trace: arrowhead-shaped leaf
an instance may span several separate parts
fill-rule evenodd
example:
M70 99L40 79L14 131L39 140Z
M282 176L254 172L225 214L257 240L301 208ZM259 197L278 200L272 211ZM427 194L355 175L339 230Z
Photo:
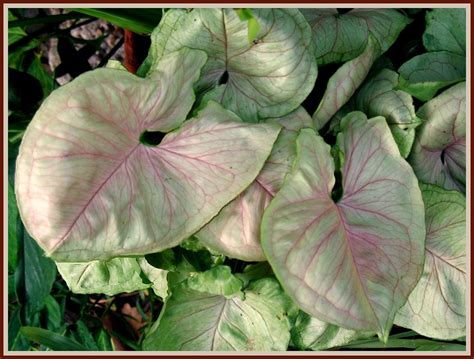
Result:
M444 51L425 53L414 57L402 65L398 70L401 76L399 88L411 94L418 99L424 101L430 100L439 90L450 85L464 80L466 76L466 60L465 56L451 53Z
M260 244L260 226L263 213L270 201L282 186L284 178L291 168L296 152L295 142L299 129L306 127L311 127L311 118L301 106L295 111L283 118L267 120L267 122L277 123L283 127L270 155L256 180L243 192L235 199L223 208L219 214L196 235L206 246L230 257L250 261L262 261L266 259Z
M341 66L329 80L326 90L318 107L312 117L317 130L321 129L342 106L349 101L352 96L365 79L373 63L380 54L379 46L373 38L369 37L366 48L362 54Z
M212 274L198 281L202 285L208 280L208 284L203 288L194 284L188 284L189 280L175 289L167 302L159 319L151 329L144 341L143 346L145 350L166 350L219 351L245 351L252 350L257 351L286 350L290 339L288 313L293 306L274 278L265 278L252 283L243 293L239 290L226 297L222 294L205 292L208 288L217 287L222 287L224 283L240 281L230 273L230 267L217 267L211 270ZM197 277L208 274L204 272Z
M465 335L466 327L466 254L466 204L463 195L455 191L448 191L436 186L420 184L426 211L425 215L427 228L426 247L425 252L426 256L423 274L419 282L409 297L407 302L398 313L395 324L412 329L425 336L442 339L455 339Z
M312 29L317 61L319 65L329 64L335 62L344 62L352 59L361 54L367 45L369 36L373 36L374 40L378 43L382 53L386 51L393 43L403 29L409 22L408 18L397 11L393 9L355 9L343 14L339 14L337 9L301 9L302 13L310 24Z
M77 262L156 252L174 246L198 230L250 184L257 176L270 152L279 131L277 126L266 124L252 125L243 123L232 113L212 102L193 119L186 122L177 130L166 135L158 146L145 145L139 141L146 131L167 132L179 126L185 119L194 99L192 86L206 57L201 51L183 49L162 59L158 68L149 79L142 79L122 70L101 69L84 74L71 83L57 90L44 102L27 129L18 158L15 184L20 213L27 229L48 254L58 261Z
M185 46L205 51L208 55L208 60L202 71L202 75L196 86L198 92L206 91L220 83L225 83L224 90L218 94L222 99L217 101L226 108L238 114L245 121L255 121L262 118L283 116L297 108L312 90L317 74L311 35L311 29L299 11L295 9L252 9L253 16L261 28L253 42L248 41L247 22L240 20L237 12L232 9L195 9L190 12L182 10L172 10L167 12L158 28L153 32L151 50L142 72L153 70L161 60L161 56Z
M465 192L466 176L466 83L462 82L450 88L421 107L417 114L424 122L417 133L414 145L409 160L417 176L421 181L438 185L447 189L456 189Z
M402 157L406 158L410 152L415 136L415 127L421 124L421 120L416 117L412 96L402 90L395 90L399 82L397 73L388 69L384 69L372 77L362 85L357 94L355 101L355 109L362 111L370 117L381 116L385 117L400 151Z
M387 339L396 311L402 306L421 275L425 232L423 203L417 181L411 168L401 157L384 119L380 117L368 120L361 112L347 115L342 123L343 132L338 136L338 145L345 155L342 176L343 196L336 204L332 199L331 191L335 183L333 162L328 145L310 129L301 130L297 143L297 156L292 172L265 212L262 223L262 247L273 269L286 291L305 312L323 321L351 329L377 332L383 339Z

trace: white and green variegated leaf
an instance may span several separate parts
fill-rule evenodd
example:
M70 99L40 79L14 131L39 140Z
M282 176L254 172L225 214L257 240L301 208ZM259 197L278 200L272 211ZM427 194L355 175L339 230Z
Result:
M409 161L421 182L436 184L447 189L454 189L465 192L466 180L466 83L462 82L448 89L424 105L418 110L417 114L424 122L417 132L413 148Z
M196 85L197 92L207 91L222 82L224 83L217 94L211 94L212 98L228 109L236 113L245 121L256 121L260 118L283 116L297 108L312 90L317 74L317 66L315 62L310 28L305 19L297 9L252 9L253 18L257 21L260 27L255 40L249 42L247 22L241 20L234 9L221 9L201 8L189 12L177 9L168 11L157 29L153 32L151 50L142 72L152 73L160 62L163 55L185 47L203 50L208 54L208 60L202 70L202 74Z
M145 289L152 287L161 288L166 288L166 271L155 268L145 268L146 272L142 270L144 258L118 257L103 261L98 260L84 263L56 263L58 270L72 292L80 294L86 294L103 293L109 295L113 295L124 292L132 292ZM157 294L164 298L166 297L166 290L163 291L159 290Z
M466 205L464 196L456 191L449 191L434 185L420 184L426 211L425 216L427 229L426 247L425 252L426 256L423 274L417 285L409 297L407 302L398 313L395 322L398 325L412 329L425 336L440 339L455 339L466 335L466 287L467 283L466 242Z
M318 64L323 65L336 62L343 62L351 60L361 54L366 47L370 36L374 38L383 53L391 46L405 26L409 23L408 18L396 10L392 9L355 9L343 14L339 14L337 9L312 9L306 8L300 10L312 28L315 51Z
M368 332L345 329L333 324L329 324L300 311L291 333L293 343L299 348L303 350L311 349L316 351L330 349L339 346L345 345L355 340L369 338L375 335L375 332Z
M362 111L370 117L381 116L385 117L400 151L402 157L406 158L410 152L415 136L415 128L421 124L421 120L416 116L412 98L410 94L400 90L396 90L399 83L399 77L397 73L388 69L384 69L378 73L363 84L359 90L355 99L355 109Z
M466 60L465 56L451 53L444 51L432 52L416 56L403 64L398 71L400 74L400 83L399 88L409 93L418 99L424 101L430 100L441 89L458 82L465 80L466 74Z
M382 339L386 340L397 311L405 302L420 277L423 265L425 232L423 203L417 180L411 168L400 155L385 119L381 117L368 120L361 112L354 112L345 117L341 124L342 131L338 136L338 146L344 154L344 163L342 169L342 197L335 203L332 198L332 192L335 182L334 173L335 165L330 153L330 147L311 129L301 129L297 142L297 156L291 173L265 212L262 223L262 247L273 269L286 291L305 312L323 321L349 329L376 332Z
M259 175L251 185L235 199L222 209L220 213L196 235L206 246L230 257L250 261L262 261L266 259L260 244L260 226L263 213L270 201L282 186L284 178L291 168L296 152L295 142L299 129L312 126L311 118L301 106L289 115L276 119L270 119L265 122L280 124L283 127L269 157Z
M150 78L143 79L121 70L106 68L88 72L52 93L42 105L27 128L18 156L15 186L21 217L28 231L38 242L48 255L61 262L84 262L109 259L118 256L142 255L173 247L197 231L218 213L221 208L237 196L256 178L269 154L280 130L279 126L268 124L245 124L234 114L211 102L194 118L183 123L194 101L193 84L199 77L200 69L206 61L206 55L201 51L182 49L161 59L158 68ZM142 134L148 131L169 132L156 147L141 142Z
M329 80L325 92L321 101L312 117L316 129L321 129L337 112L343 105L347 103L352 96L365 79L373 63L380 54L380 48L373 38L369 36L369 40L363 53L357 57L341 66Z
M230 272L230 267L217 267L211 270L212 274L206 279L199 280L199 285L193 284L189 285L188 281L175 288L170 298L166 303L158 320L152 327L145 339L143 345L144 350L177 351L175 350L202 351L286 351L290 338L290 324L288 316L293 307L276 280L272 278L265 278L251 283L245 291L228 290L229 284L237 280ZM211 293L205 291L214 287ZM198 274L197 277L205 275L205 273ZM205 285L206 280L213 280Z
M466 56L466 9L462 8L436 8L427 12L426 17L426 29L423 35L423 43L426 49L431 52L436 51L446 51L463 56Z

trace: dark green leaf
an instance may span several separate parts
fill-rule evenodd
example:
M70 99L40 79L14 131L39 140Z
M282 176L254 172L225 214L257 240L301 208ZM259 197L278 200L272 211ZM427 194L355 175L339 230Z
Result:
M135 9L131 8L125 9L111 9L101 8L92 9L76 8L75 11L79 12L108 21L109 22L120 27L130 30L137 33L142 33L149 34L157 26L161 19L163 13L163 9L143 9L145 8Z
M80 344L75 341L71 339L48 330L32 327L23 327L20 329L20 333L29 340L36 343L43 345L53 350L58 351L83 351L88 350Z
M76 19L85 19L91 17L80 13L71 12L70 13L55 15L40 16L29 18L17 20L9 21L8 24L8 29L17 27L34 25L39 24L60 23L67 20Z
M63 323L63 312L59 304L52 295L48 295L45 299L45 307L47 319L47 327L49 330L57 332L61 327Z
M36 78L40 82L42 89L43 97L47 97L56 87L56 83L54 79L53 75L48 73L45 68L41 61L41 56L35 55L35 57L28 69L28 73Z
M19 228L19 258L17 268L15 272L16 290L18 298L24 309L24 323L30 324L33 316L44 307L46 297L50 294L53 283L56 277L56 266L52 260L44 256L44 252L28 234L22 225Z
M11 313L9 313L8 322L8 350L27 350L30 348L30 344L28 342L23 336L19 335L20 327L21 329L20 310L19 306Z
M26 108L34 108L43 97L43 93L41 84L36 78L31 75L9 67L8 72L8 105L10 110L23 110Z
M97 345L100 351L112 351L113 349L111 339L110 337L105 330L101 329L97 337Z
M18 250L18 246L17 225L19 217L18 216L18 209L16 204L16 200L13 185L9 180L8 185L8 273L13 273L17 265Z
M98 346L91 333L86 325L83 321L80 320L76 322L76 326L77 330L75 334L77 335L75 335L80 343L83 344L86 349L86 350L90 350L95 351L99 350Z

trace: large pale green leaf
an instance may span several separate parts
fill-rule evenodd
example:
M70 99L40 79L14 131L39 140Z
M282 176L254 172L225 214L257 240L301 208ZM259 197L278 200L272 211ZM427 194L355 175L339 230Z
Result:
M260 226L263 213L270 201L281 187L286 174L290 171L293 160L296 154L295 142L299 129L306 127L311 127L311 118L301 106L295 111L288 115L278 119L270 119L266 121L279 124L283 127L270 155L256 180L242 193L225 207L221 211L214 219L195 235L210 248L231 257L249 261L261 261L266 260L260 245Z
M323 350L347 344L355 340L368 338L374 336L375 332L367 332L351 330L342 328L335 325L329 324L312 317L305 313L300 311L296 321L295 325L292 329L292 340L298 348L305 350L309 349L314 350Z
M322 65L335 62L344 62L352 59L361 54L367 46L369 36L373 36L383 53L391 46L405 26L409 23L409 19L396 10L392 9L355 9L343 14L339 14L337 9L301 9L301 11L309 23L312 29L317 61L319 65Z
M167 271L152 267L142 258L120 257L102 261L97 260L86 263L57 263L58 270L72 292L82 294L86 294L101 293L109 295L113 295L124 292L131 292L145 289L155 285L158 288L166 288L166 275ZM157 290L159 295L166 298L166 289L162 290Z
M445 51L464 56L466 55L466 9L460 8L435 8L426 13L426 29L423 35L423 44L428 51Z
M425 249L426 256L423 274L419 282L409 297L407 302L398 313L395 324L412 329L425 336L440 339L456 339L466 334L466 286L467 282L466 271L466 205L464 196L458 192L445 190L437 186L420 184L425 205L426 229L427 233Z
M420 100L425 101L430 100L437 92L437 91L454 83L459 82L464 80L466 76L466 60L465 56L455 54L444 51L432 52L416 56L403 64L398 70L401 76L399 88L411 94Z
M416 117L412 96L402 90L395 90L399 82L397 73L388 69L384 69L371 78L360 87L355 100L355 109L359 110L365 113L370 117L381 116L385 117L400 151L402 157L406 158L410 152L415 136L415 127L421 124L421 120Z
M341 124L342 132L338 136L338 146L345 154L342 176L343 196L336 204L330 195L335 183L333 159L330 154L330 147L311 129L302 129L297 140L297 156L292 172L265 212L262 223L262 247L273 269L286 291L305 312L321 320L350 329L377 332L382 339L386 340L396 313L406 300L421 275L424 256L424 243L425 235L423 203L417 181L412 169L401 157L384 118L380 117L367 120L363 113L355 112L345 117Z
M311 91L314 85L317 73L311 36L311 29L299 11L295 9L252 9L253 18L258 22L260 29L253 42L248 41L247 23L241 20L234 9L195 9L190 12L178 9L169 11L152 35L152 43L149 55L141 72L153 72L163 55L181 48L184 46L205 51L208 55L208 60L202 71L202 75L196 87L199 92L207 90L220 83L225 83L224 90L219 93L220 98L217 102L222 103L224 107L236 113L245 121L255 121L259 118L276 117L285 115L298 107Z
M239 280L232 276L228 267L216 267L208 277L199 281L200 286L196 283L189 285L189 280L174 290L172 295L166 303L162 313L145 338L143 345L144 350L167 350L214 351L245 351L250 350L257 351L286 350L290 339L290 325L288 316L293 307L291 303L274 278L265 278L252 283L243 293L234 287L231 291L223 290L230 283ZM205 292L214 287L213 293ZM204 285L207 279L211 281ZM207 275L204 273L197 276ZM222 295L227 292L227 296Z
M326 90L321 101L312 117L317 130L321 129L352 96L365 79L373 63L380 54L380 49L374 38L370 37L363 53L357 57L341 66L329 80L327 86Z
M418 178L424 182L436 184L447 189L456 189L465 192L466 176L466 83L462 82L448 89L419 109L416 115L425 121L417 133L414 145L409 160Z
M254 125L242 123L238 117L215 103L210 103L194 119L187 121L178 129L168 134L156 146L140 143L146 131L167 132L179 126L185 119L194 99L192 86L206 57L201 51L183 49L162 58L157 70L151 78L143 79L121 70L101 69L86 73L67 85L53 92L40 108L27 129L18 158L15 184L20 213L28 230L49 255L62 262L84 262L121 256L146 254L172 247L196 232L255 179L269 154L280 130L277 125L263 124Z

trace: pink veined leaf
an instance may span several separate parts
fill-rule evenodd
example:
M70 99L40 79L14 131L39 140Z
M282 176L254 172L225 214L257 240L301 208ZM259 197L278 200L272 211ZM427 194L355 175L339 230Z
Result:
M198 78L200 69L206 61L206 55L199 51L183 49L162 59L158 68L149 78L143 79L121 70L101 69L84 74L69 84L57 90L45 101L27 129L18 157L16 177L16 190L21 216L29 233L35 238L49 256L58 261L79 262L118 256L144 254L172 247L198 230L253 181L261 169L279 132L278 126L265 124L257 125L243 124L239 118L216 103L211 103L195 117L164 137L158 146L148 146L139 141L145 131L169 132L182 124L194 101L193 84Z
M397 314L395 321L397 325L412 329L425 336L441 339L455 339L466 335L466 292L467 276L466 253L466 201L464 196L456 190L446 190L435 185L420 184L425 206L426 229L427 233L425 251L426 255L423 274L415 288L411 293L406 303Z
M334 73L329 80L323 97L312 117L313 119L315 128L319 130L331 119L344 104L346 104L367 76L372 65L380 54L380 49L378 44L370 35L365 50L357 57L345 63Z
M288 115L278 119L268 119L266 123L274 123L284 126L262 170L254 182L236 198L222 209L214 219L199 231L196 235L206 246L230 257L248 261L262 261L267 260L260 245L260 226L263 213L270 201L282 186L286 174L290 171L296 152L295 143L299 128L311 127L311 118L303 108L299 108Z
M226 108L236 113L243 121L256 122L262 118L281 117L296 109L312 90L317 74L317 66L314 57L311 29L302 14L296 9L281 8L277 9L252 9L252 15L261 28L253 41L249 41L247 22L241 20L234 9L203 8L190 11L180 9L172 9L165 14L160 24L151 35L152 45L144 67L152 71L163 55L178 50L184 46L205 51L209 57L202 70L202 74L195 86L198 93L210 90L210 96Z
M343 197L336 203L331 199L331 192L335 184L334 163L330 154L330 147L311 129L302 129L297 141L297 156L292 173L287 178L284 185L265 212L262 223L262 247L273 269L288 293L305 312L319 319L345 328L368 331L376 331L381 338L386 340L397 311L404 303L420 277L424 258L424 208L418 183L411 168L401 157L384 118L380 117L367 120L364 114L355 112L346 116L342 122L343 132L338 135L338 144L345 154L342 177Z
M424 121L417 134L409 161L418 177L421 181L438 185L447 189L454 189L465 192L466 172L466 83L462 82L450 88L421 107L417 114Z

